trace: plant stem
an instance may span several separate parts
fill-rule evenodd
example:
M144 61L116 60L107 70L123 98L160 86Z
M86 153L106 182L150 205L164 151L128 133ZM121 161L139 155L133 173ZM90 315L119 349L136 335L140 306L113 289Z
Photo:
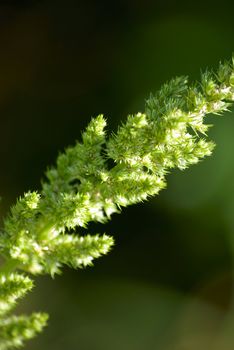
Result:
M11 260L6 260L5 264L3 264L0 268L0 273L3 274L9 274L18 268L19 266L20 265L18 260L13 260L13 259Z

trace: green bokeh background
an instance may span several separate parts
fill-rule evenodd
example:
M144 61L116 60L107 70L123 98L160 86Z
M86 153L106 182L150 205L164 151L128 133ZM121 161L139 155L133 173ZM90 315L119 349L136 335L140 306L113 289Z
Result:
M2 218L6 215L9 207L23 191L38 189L47 165L53 164L59 151L76 141L92 116L104 113L108 120L108 132L116 129L129 113L143 111L145 98L167 80L176 75L189 75L191 80L199 78L201 68L216 67L220 60L230 58L234 48L233 2L203 1L204 2L132 0L114 2L106 1L9 1L0 1L0 55L1 165L0 184ZM233 295L234 187L234 112L221 116L211 116L208 121L215 125L209 135L218 144L212 157L183 172L175 171L168 176L168 188L147 202L124 209L121 215L116 215L106 226L91 224L88 229L90 233L105 232L115 236L116 246L109 255L97 261L94 267L77 271L65 269L64 274L52 280L48 277L36 278L36 289L22 303L17 312L46 311L50 313L50 324L44 333L25 347L29 350L43 349L70 350L173 350L234 349Z

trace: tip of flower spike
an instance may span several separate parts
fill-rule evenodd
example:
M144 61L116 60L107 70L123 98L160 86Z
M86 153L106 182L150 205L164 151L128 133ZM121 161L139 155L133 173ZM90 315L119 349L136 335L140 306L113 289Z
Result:
M40 333L47 324L48 318L48 314L44 313L33 313L32 315L28 316L23 315L19 316L12 316L8 318L1 321L1 325L0 334L1 338L0 349L3 350L9 350L15 348L19 348L23 346L26 341L31 339L35 337L39 333Z

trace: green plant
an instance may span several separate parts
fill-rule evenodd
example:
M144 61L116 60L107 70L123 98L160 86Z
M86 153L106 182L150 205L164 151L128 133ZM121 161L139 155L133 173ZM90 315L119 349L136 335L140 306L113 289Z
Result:
M178 168L182 170L211 154L215 143L206 140L206 133L210 125L204 124L204 118L208 113L220 114L227 110L234 97L234 61L220 64L216 74L206 71L201 77L201 82L189 86L187 77L178 77L163 85L160 91L150 96L146 103L145 112L129 116L126 121L111 138L106 138L105 131L106 121L102 115L92 119L82 136L82 142L70 147L58 157L56 166L46 171L47 181L43 183L41 192L29 192L19 199L4 222L4 226L0 238L1 254L5 261L0 274L0 350L4 350L22 346L25 340L29 339L42 330L46 324L48 315L34 312L31 316L8 316L18 299L24 296L33 286L32 280L26 275L49 274L53 276L61 272L63 264L77 269L92 264L93 259L107 253L113 245L113 239L107 235L83 236L74 233L77 227L86 227L90 221L105 222L110 219L112 214L120 211L122 207L145 200L150 196L157 194L165 185L165 177L171 168Z

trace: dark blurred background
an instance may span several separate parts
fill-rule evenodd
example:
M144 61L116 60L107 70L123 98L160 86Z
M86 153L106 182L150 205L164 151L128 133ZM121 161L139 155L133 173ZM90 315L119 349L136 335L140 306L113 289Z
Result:
M188 75L192 79L199 79L201 69L217 66L220 60L231 58L234 47L233 1L200 1L144 0L106 1L52 0L16 1L0 1L0 86L1 166L0 185L2 218L6 215L10 206L24 191L38 189L45 169L54 162L59 151L75 143L92 116L102 113L108 118L108 131L115 130L128 114L144 110L144 100L164 82L175 75ZM50 312L50 325L43 334L27 345L26 349L89 350L177 350L234 349L233 327L234 291L232 282L234 249L234 158L234 112L223 117L211 116L208 120L215 125L209 135L218 144L212 157L184 172L174 171L168 178L168 188L147 202L124 209L121 215L116 215L106 226L93 224L88 227L90 233L105 232L115 237L116 245L109 255L96 261L94 267L76 271L65 269L64 274L52 280L48 277L37 278L35 291L24 300L19 311L41 310Z

